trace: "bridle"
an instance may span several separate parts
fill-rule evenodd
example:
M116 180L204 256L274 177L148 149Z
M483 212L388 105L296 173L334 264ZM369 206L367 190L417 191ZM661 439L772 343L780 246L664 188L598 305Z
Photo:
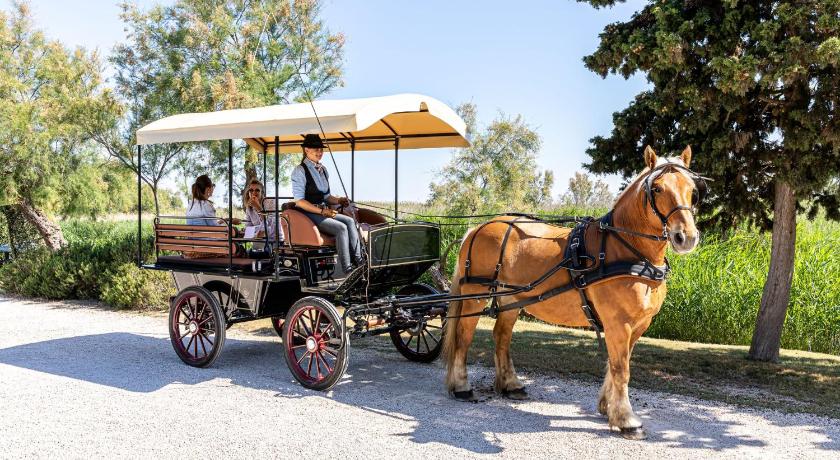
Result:
M667 241L670 234L668 223L671 216L680 211L688 211L694 217L696 209L706 196L708 191L707 182L712 180L700 175L679 163L665 162L651 169L643 181L645 207L649 203L653 212L659 219L662 224L662 233L658 235L647 234L627 229L612 226L604 222L600 224L601 229L628 234L657 241ZM694 181L695 187L692 193L692 201L690 206L677 205L664 215L656 204L656 194L661 191L657 187L653 186L653 182L662 175L673 170L682 171Z

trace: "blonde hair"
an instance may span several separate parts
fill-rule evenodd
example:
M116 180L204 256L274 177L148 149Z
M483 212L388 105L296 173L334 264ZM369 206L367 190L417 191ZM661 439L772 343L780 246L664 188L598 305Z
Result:
M259 199L261 200L265 198L265 188L261 181L257 179L253 179L246 185L245 192L243 195L243 209L249 209L249 196L248 189L253 185L258 185L260 190L260 194Z

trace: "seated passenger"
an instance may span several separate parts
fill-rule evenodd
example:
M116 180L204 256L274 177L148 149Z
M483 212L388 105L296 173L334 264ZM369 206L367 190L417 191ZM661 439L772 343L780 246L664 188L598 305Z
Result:
M249 228L253 228L255 237L261 238L266 237L270 244L274 242L275 238L275 217L273 213L267 215L263 215L264 186L258 179L251 180L246 189L245 199L243 205L246 217L243 223L246 225L246 234ZM278 237L279 242L282 244L284 237L282 226L281 226ZM255 243L255 249L262 249L262 243Z
M187 221L187 225L204 225L209 226L226 225L225 219L216 219L216 212L213 203L210 199L212 196L215 186L207 175L202 175L197 177L191 189L192 195L192 199L186 213ZM241 220L234 218L232 224L239 225Z
M328 205L337 205L348 206L350 202L347 197L335 197L330 194L328 173L320 162L323 155L324 144L317 134L307 134L302 145L304 155L300 164L292 172L291 177L293 197L295 201L295 207L309 217L321 232L331 235L335 238L339 260L346 274L363 263L363 259L360 240L355 221L350 217L337 212Z

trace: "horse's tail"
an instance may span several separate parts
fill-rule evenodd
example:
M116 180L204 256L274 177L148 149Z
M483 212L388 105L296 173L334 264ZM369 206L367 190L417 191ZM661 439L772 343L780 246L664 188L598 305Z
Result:
M447 313L447 319L444 332L444 342L442 351L446 362L446 385L449 390L453 389L452 382L452 369L454 364L455 354L455 350L458 339L458 327L459 319L462 309L462 301L451 301ZM455 296L460 295L460 282L464 272L464 261L461 260L461 252L459 247L459 255L453 275L449 294ZM475 228L470 228L466 233L462 241L461 246L462 247Z

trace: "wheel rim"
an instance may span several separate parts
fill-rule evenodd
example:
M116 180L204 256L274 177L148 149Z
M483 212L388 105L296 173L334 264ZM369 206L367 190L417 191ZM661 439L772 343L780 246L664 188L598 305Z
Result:
M286 345L286 350L289 357L290 367L297 377L309 383L316 384L326 379L335 372L339 363L339 348L341 344L341 338L339 329L324 309L318 306L307 306L297 311L289 322L289 339Z
M217 326L212 307L199 295L195 293L189 293L183 296L175 307L176 311L173 318L172 330L176 333L174 342L180 353L192 362L200 362L210 357L216 343L216 332Z
M433 352L441 343L443 332L443 315L436 317L429 320L417 323L415 326L400 331L400 338L406 350L417 355L426 355Z

